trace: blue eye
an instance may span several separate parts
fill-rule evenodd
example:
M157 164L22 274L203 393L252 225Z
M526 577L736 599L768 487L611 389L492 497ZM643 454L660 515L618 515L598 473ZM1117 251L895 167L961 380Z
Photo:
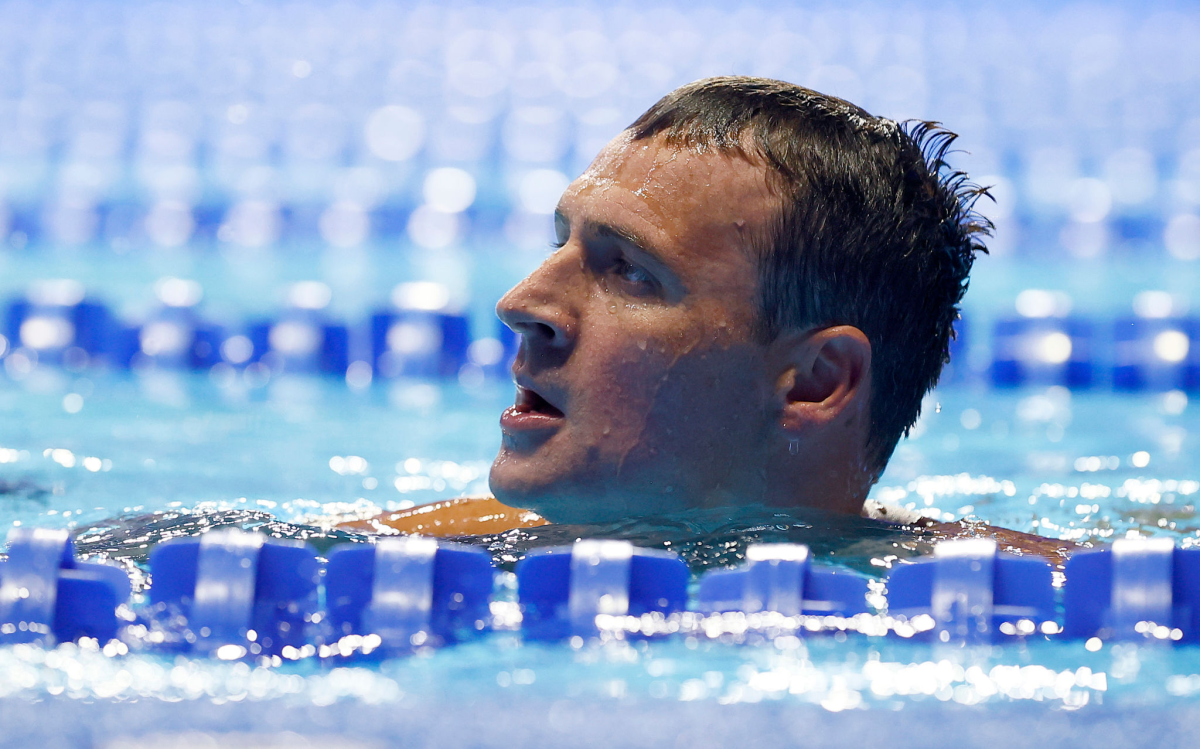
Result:
M616 274L625 281L634 285L647 286L655 284L652 276L642 268L632 264L622 258L617 263Z

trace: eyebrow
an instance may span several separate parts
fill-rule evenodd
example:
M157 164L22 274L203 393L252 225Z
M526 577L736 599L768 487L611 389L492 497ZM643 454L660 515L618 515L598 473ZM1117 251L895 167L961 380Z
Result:
M607 238L618 240L627 244L661 262L659 254L654 248L654 244L635 231L630 229L592 220L584 220L579 228L581 232ZM556 226L561 223L570 228L571 220L561 208L554 212L554 219Z
M658 254L651 243L639 234L631 230L602 223L585 221L583 227L586 232L602 237L619 240L658 260Z

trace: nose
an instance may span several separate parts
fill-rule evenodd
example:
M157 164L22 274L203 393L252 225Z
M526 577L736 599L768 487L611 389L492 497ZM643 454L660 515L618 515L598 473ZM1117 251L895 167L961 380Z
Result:
M522 337L526 344L566 350L574 342L578 323L571 300L571 286L569 276L570 260L566 257L568 253L561 250L548 259L537 269L505 294L497 304L496 312L502 322Z

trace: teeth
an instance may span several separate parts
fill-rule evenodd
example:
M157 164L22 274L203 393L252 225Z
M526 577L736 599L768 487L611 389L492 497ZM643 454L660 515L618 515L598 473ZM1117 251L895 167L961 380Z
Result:
M536 402L535 396L531 391L518 386L515 404L517 408L523 411L527 411L532 410Z
M535 412L550 415L556 415L561 416L562 412L557 408L553 406L536 392L532 390L518 386L517 393L514 405L519 412Z

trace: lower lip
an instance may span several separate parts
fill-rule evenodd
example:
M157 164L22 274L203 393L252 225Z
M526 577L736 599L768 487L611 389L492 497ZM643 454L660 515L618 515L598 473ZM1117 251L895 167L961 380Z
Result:
M518 411L515 406L511 406L501 413L500 424L505 431L526 431L557 428L563 422L563 417L546 414L541 412L527 411Z

